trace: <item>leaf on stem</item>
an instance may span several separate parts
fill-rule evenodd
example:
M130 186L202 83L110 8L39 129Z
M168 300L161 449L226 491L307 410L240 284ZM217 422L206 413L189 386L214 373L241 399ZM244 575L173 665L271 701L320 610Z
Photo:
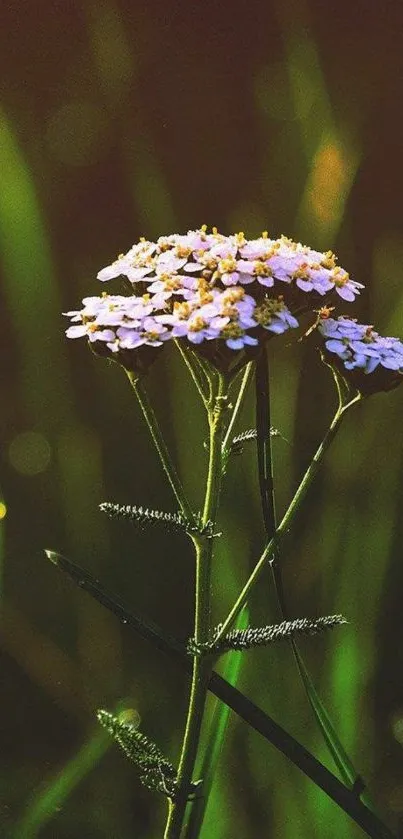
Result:
M334 801L341 808L373 839L398 839L357 796L356 791L343 783L264 711L217 673L213 671L209 683L209 690L230 708L252 728L283 754ZM191 668L190 660L181 644L157 627L132 614L113 597L106 593L98 581L89 573L55 551L45 550L46 556L59 568L68 574L74 582L133 629L142 637L152 642L156 648L162 650L179 663L183 669L189 672ZM197 782L192 784L189 796L197 790Z
M99 505L100 510L105 513L111 518L125 519L141 528L145 528L149 526L160 525L171 531L181 531L189 534L197 532L210 537L217 534L213 534L213 522L208 522L204 525L202 525L200 512L196 514L193 522L186 518L181 511L174 513L170 513L163 511L149 509L134 505L121 505L117 503L109 502L104 502Z
M204 643L196 643L193 638L189 640L187 648L189 654L194 656L206 654L218 654L233 650L246 650L267 645L280 640L288 640L300 635L315 635L339 625L348 623L342 615L332 615L315 619L301 618L262 627L250 627L244 630L233 630L223 636L219 637L223 625L218 625L215 629L210 640Z
M255 441L257 437L257 429L248 429L233 438L230 448L230 454L235 455L239 455L243 453L244 444L251 441ZM279 430L273 427L270 427L270 437L281 437L283 440L284 438Z
M55 566L67 574L81 589L89 594L102 605L108 609L124 624L135 630L141 637L153 643L155 647L178 658L182 661L185 656L184 648L174 639L152 622L128 610L115 596L111 596L91 573L74 563L66 557L52 550L47 549L44 554Z
M168 759L164 756L155 743L150 740L131 723L104 710L98 710L97 715L98 721L109 733L113 737L129 759L137 766L140 772L140 781L149 789L161 792L170 798L174 797L176 789L176 780L177 774L175 769Z

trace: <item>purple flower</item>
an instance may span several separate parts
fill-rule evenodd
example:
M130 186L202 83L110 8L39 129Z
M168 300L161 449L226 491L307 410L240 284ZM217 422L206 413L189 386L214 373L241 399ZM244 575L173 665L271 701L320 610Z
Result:
M156 288L154 283L159 281L176 283L175 294L179 291L181 282L186 289L189 274L195 278L195 282L208 281L218 288L257 283L265 288L271 288L279 283L284 283L305 293L314 292L322 296L334 292L347 301L353 301L363 286L350 278L346 271L336 265L336 257L330 252L319 252L283 236L278 239L270 239L265 232L257 239L248 241L242 233L229 236L222 235L215 229L209 234L206 227L182 235L176 234L159 238L155 244L142 239L126 253L119 256L116 261L99 272L98 277L103 281L124 275L133 283L146 282L151 293L166 294L167 289ZM160 296L157 301L162 302L164 298Z
M330 252L317 251L285 237L271 239L265 231L258 239L249 240L241 233L225 236L212 227L211 233L203 226L199 230L159 237L155 243L142 239L97 274L102 282L123 276L133 284L133 294L84 298L82 310L66 312L71 322L66 334L71 338L86 337L92 345L127 365L136 353L147 354L149 348L158 348L171 338L186 340L205 355L210 351L218 358L221 346L228 355L253 347L274 335L299 327L293 312L304 311L317 302L317 296L338 295L347 300L353 300L362 287L336 264L336 257ZM351 326L340 323L332 328L327 324L326 350L338 356L344 364L367 371L396 363L389 346L384 346L382 355L365 341L360 332L351 333ZM350 334L357 343L347 347L345 340Z
M371 325L361 324L344 316L337 319L327 318L322 320L318 327L320 333L325 339L324 345L330 359L336 355L335 363L342 367L354 386L360 391L367 394L383 390L388 390L400 383L403 373L403 342L396 338L380 336ZM373 378L370 383L365 381L365 377L373 373Z
M112 264L103 269L97 274L97 278L102 281L107 281L121 275L125 275L133 282L137 281L142 279L154 270L155 262L153 255L157 248L156 244L145 240L140 240L139 244L135 244L126 254L120 254Z
M116 344L110 346L110 349L114 351L121 349L135 349L141 345L156 346L161 346L164 341L169 339L171 335L166 327L151 317L146 317L138 328L118 327L116 334Z

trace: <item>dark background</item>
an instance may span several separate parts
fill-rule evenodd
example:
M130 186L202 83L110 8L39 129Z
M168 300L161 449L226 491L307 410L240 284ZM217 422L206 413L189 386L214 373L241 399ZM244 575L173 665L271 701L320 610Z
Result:
M137 534L129 526L108 522L97 509L104 499L175 509L134 398L121 370L90 355L83 342L67 342L61 311L78 307L83 296L102 292L95 273L142 235L149 238L206 224L252 236L267 228L273 238L283 233L319 249L335 248L342 266L367 287L349 313L391 335L403 335L403 229L401 207L403 180L403 12L400 2L242 2L83 2L4 3L1 12L0 192L1 288L1 511L2 602L0 731L1 749L0 823L4 837L152 839L163 834L165 802L140 786L130 765L95 725L95 709L124 703L140 715L142 728L176 761L187 700L187 680L166 660L73 585L44 559L43 547L58 549L95 573L113 593L182 638L191 632L193 564L190 547L178 536L163 542L157 533ZM284 562L287 598L293 616L345 613L350 626L302 644L309 667L343 741L390 825L403 809L403 702L401 634L402 564L402 391L373 397L348 417L300 519ZM361 837L361 831L266 743L232 719L202 839ZM305 344L272 341L273 421L289 442L275 440L277 501L281 513L329 422L336 399L325 371ZM227 538L217 548L215 571L215 618L221 619L258 554L262 537L253 448L234 464L224 496L220 526ZM194 504L200 499L206 429L194 392L179 361L168 350L149 374L147 386ZM315 728L288 647L249 653L240 676L242 688L333 769ZM257 621L275 620L274 599L266 579L252 602ZM254 424L251 401L242 427Z

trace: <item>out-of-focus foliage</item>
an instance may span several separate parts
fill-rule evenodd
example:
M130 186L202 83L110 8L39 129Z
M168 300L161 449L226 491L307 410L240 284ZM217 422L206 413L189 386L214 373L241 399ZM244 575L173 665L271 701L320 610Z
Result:
M209 224L230 231L285 233L316 248L334 248L354 278L367 284L355 314L385 334L403 334L401 186L403 141L401 52L402 4L343 4L316 0L256 1L235 5L154 0L145 3L84 0L80 3L8 4L2 11L0 63L3 82L0 105L1 389L0 531L2 612L1 657L1 834L8 837L149 839L162 833L165 802L138 785L129 763L94 730L95 709L124 703L141 718L141 725L176 764L187 698L188 679L44 561L43 547L54 547L92 570L111 591L182 639L191 634L193 568L190 547L179 532L163 540L158 528L139 533L123 521L109 521L97 508L105 500L174 512L175 508L124 373L64 339L61 310L77 307L83 295L100 293L95 272L138 239ZM289 543L283 569L289 610L293 616L343 613L350 626L302 643L311 672L344 743L383 811L403 811L401 762L403 703L401 647L402 531L402 392L374 397L347 419ZM202 839L340 837L359 839L359 829L268 745L231 717ZM302 343L272 340L273 424L287 440L274 439L278 510L282 510L330 418L335 396L325 370ZM259 513L254 443L233 461L224 496L216 554L214 619L219 623L257 555L264 535ZM168 352L150 372L147 383L182 476L197 508L205 460L206 427L181 359ZM275 646L246 654L240 686L324 761L330 761L314 725L289 648ZM254 625L277 622L275 600L267 577L250 604ZM243 428L253 427L252 403L246 407Z

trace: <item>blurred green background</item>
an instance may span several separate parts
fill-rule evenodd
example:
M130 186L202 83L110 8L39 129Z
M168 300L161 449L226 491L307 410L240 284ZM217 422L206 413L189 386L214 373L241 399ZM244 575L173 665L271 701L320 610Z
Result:
M0 723L1 760L0 823L4 839L105 839L156 839L162 835L166 803L140 786L130 764L96 727L95 708L114 708L121 699L140 714L142 729L177 760L189 685L177 669L78 589L43 558L43 547L56 548L90 570L127 603L183 638L191 632L193 566L190 546L178 536L163 542L157 533L137 534L127 525L107 521L96 508L104 499L175 509L125 374L91 355L82 342L67 342L61 311L78 307L83 296L101 293L95 273L142 235L148 238L210 224L226 232L286 234L319 249L335 248L342 265L367 286L356 307L343 310L391 335L403 334L403 227L401 214L403 126L402 6L400 2L343 4L316 0L192 4L179 0L54 2L48 3L8 2L2 6L0 131L1 357L1 581L2 601ZM345 745L392 827L403 808L402 562L402 426L403 390L371 398L348 417L299 521L283 564L289 611L295 617L343 612L351 623L328 636L304 641L303 650L316 683ZM233 717L202 839L306 839L358 839L363 833L319 791L257 735ZM325 429L336 401L330 380L313 352L300 343L272 340L273 422L289 442L275 440L277 503L281 512ZM215 567L215 619L222 619L263 540L256 484L254 447L234 463L224 494L220 526L227 538L218 544ZM189 493L197 505L205 459L206 424L180 361L168 350L148 376L148 386ZM241 687L333 769L317 733L288 647L248 653L242 672ZM253 599L254 620L267 621L277 617L268 576ZM254 424L252 399L240 428Z

